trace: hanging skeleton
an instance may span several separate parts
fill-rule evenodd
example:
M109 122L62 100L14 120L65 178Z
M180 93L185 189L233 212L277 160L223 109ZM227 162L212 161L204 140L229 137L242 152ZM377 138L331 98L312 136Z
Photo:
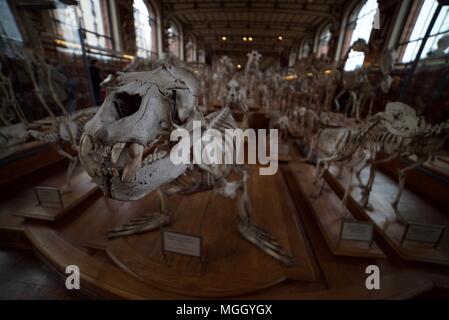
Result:
M194 165L174 164L171 160L169 154L178 151L183 142L170 142L169 138L171 131L176 128L183 128L191 132L194 119L200 121L203 129L212 128L222 132L227 128L232 129L237 127L228 107L218 112L212 113L205 117L197 110L197 98L199 87L197 80L193 74L186 70L167 65L150 72L129 73L122 76L122 83L115 92L109 95L94 118L86 124L79 152L81 162L89 174L101 188L106 196L123 201L136 200L157 189L160 199L160 212L132 220L121 227L109 232L109 237L112 238L154 230L169 224L171 219L165 196L175 194L189 194L206 190L214 190L225 197L233 197L240 192L240 206L238 228L243 237L274 258L288 265L292 264L292 259L267 232L262 230L253 224L250 217L251 209L247 188L248 173L241 166L231 165L204 165L198 158ZM232 170L239 176L238 180L229 181ZM197 145L193 140L193 146Z

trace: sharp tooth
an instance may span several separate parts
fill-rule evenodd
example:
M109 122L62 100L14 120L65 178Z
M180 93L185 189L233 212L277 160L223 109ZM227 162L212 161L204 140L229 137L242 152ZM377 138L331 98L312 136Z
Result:
M96 148L92 141L91 137L87 135L84 135L81 141L80 146L80 156L79 158L84 167L88 174L92 177L97 176L101 176L101 171L97 161L93 160L96 154L91 152Z
M130 159L123 170L122 179L123 182L132 182L135 178L137 169L141 167L142 158L144 147L141 145L136 143L132 143L128 148L128 152L130 156Z
M107 158L109 156L111 148L111 146L105 145L104 146L103 144L101 153L102 157Z
M122 152L126 145L126 143L116 143L113 147L111 153L111 162L115 164L118 160Z
M93 145L90 136L86 135L84 135L81 141L80 145L80 152L81 156L86 156L91 152L93 151Z
M145 164L150 163L153 161L153 155L151 154L146 157L144 162Z

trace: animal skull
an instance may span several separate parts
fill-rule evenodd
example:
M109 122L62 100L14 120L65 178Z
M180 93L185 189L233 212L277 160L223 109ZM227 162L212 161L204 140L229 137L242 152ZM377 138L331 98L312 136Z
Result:
M119 200L137 200L162 185L170 182L185 172L187 165L183 164L176 165L171 161L169 156L171 149L175 144L169 141L170 133L174 128L187 125L189 119L193 120L199 87L195 76L187 70L164 65L152 72L134 72L121 75L121 85L108 96L96 115L86 124L79 151L80 159L87 172L102 189L106 196Z

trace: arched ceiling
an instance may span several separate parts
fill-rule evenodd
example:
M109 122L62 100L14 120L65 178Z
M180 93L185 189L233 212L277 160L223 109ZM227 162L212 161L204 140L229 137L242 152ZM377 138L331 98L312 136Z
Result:
M204 43L207 47L216 52L247 52L255 48L261 52L278 52L295 44L302 38L308 34L315 33L317 28L327 21L331 21L339 18L344 0L228 0L224 1L210 0L163 0L164 13L176 18L183 24L186 31L194 34L200 42ZM253 38L252 42L241 40L244 36ZM283 40L279 42L278 35L282 35ZM227 40L223 41L222 36L226 36Z

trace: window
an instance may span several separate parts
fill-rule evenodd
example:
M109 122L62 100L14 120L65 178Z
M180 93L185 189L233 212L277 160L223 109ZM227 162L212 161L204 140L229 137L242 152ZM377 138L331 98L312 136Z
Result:
M152 54L156 54L156 22L155 17L153 13L147 6L143 0L134 0L133 5L134 27L135 25L137 56L144 58L150 58Z
M193 38L191 36L186 43L185 47L186 61L189 62L194 62L196 61L195 52L195 42Z
M291 51L289 58L289 67L294 67L295 64L297 59L297 54L298 50L299 49L295 48Z
M364 0L359 3L352 11L349 17L346 29L342 54L345 55L354 42L360 39L364 39L368 44L373 26L374 18L378 10L378 5L376 0ZM355 69L363 65L365 54L362 52L356 52L351 50L351 51L345 65L345 70L350 71Z
M86 35L85 42L89 53L100 58L108 58L102 55L106 49L112 50L112 42L107 5L109 1L103 0L80 0L78 6L67 5L59 7L51 11L51 17L55 32L58 39L55 40L58 45L58 50L64 52L77 54L81 54L81 48L78 28L84 29Z
M320 35L319 40L317 55L319 57L323 56L321 55L327 56L328 54L329 47L329 43L331 39L331 34L330 27L331 29L331 24L327 24L323 29L323 30Z
M201 63L205 63L205 50L202 48L201 47L198 51L198 62Z
M402 63L408 63L414 61L427 31L430 26L430 23L438 5L438 0L416 0L413 4L401 38L398 47L398 61ZM449 8L444 6L439 15L427 41L422 54L421 59L428 57L438 57L442 55L448 54L448 48L444 43L449 35ZM437 50L439 46L441 50Z
M13 15L11 11L7 0L0 0L0 33L1 37L5 37L17 41L22 42L22 37L19 30Z
M112 49L112 40L110 32L109 20L107 6L107 1L103 0L80 0L79 5L81 25L86 31L86 44L92 47Z
M303 46L302 55L301 53L301 58L306 58L311 54L313 45L312 39L307 39L304 44Z
M79 28L76 7L72 6L65 6L52 10L51 13L52 21L57 38L56 42L64 45L64 48L59 48L57 49L65 52L69 52L81 54L81 47L79 39L79 34L78 30Z
M169 50L170 54L174 55L175 57L180 58L180 38L179 31L175 24L170 22L170 26L167 31L168 31L168 38Z

